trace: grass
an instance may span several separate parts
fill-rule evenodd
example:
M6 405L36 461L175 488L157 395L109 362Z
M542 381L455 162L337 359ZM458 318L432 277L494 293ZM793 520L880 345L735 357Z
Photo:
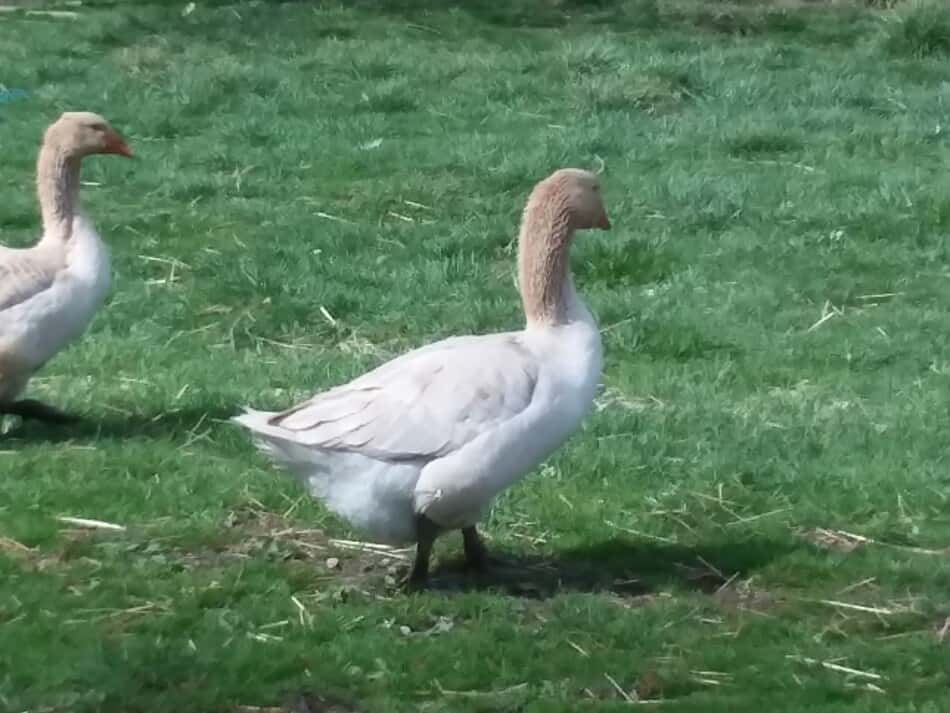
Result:
M637 696L666 711L928 712L949 710L950 477L947 468L950 356L950 190L944 31L950 20L939 4L882 11L864 4L522 1L509 3L197 3L88 3L62 8L76 17L11 12L0 15L2 241L26 245L38 232L31 182L35 147L46 123L67 107L101 111L130 139L139 160L88 160L83 200L115 252L114 296L84 340L47 365L32 393L85 415L84 425L67 431L9 424L0 448L0 710L229 713L251 706L317 711L621 711ZM511 245L522 203L532 184L560 165L597 166L601 160L613 232L583 235L573 250L575 278L605 330L605 388L583 430L537 472L501 497L485 526L495 548L520 561L520 574L476 583L455 572L458 538L445 538L433 592L410 598L393 589L404 555L360 552L339 541L359 538L269 467L226 419L243 404L279 408L407 349L450 334L519 327ZM55 519L63 514L121 523L126 531L88 531Z
M895 54L920 56L941 55L950 54L950 16L941 5L931 0L915 0L904 12L896 13L892 19L894 26L887 37L887 45Z

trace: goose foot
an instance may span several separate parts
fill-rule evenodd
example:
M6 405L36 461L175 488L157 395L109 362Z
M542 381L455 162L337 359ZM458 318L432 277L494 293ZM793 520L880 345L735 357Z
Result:
M470 569L480 573L485 573L491 566L492 560L475 526L471 526L462 529L465 558L467 567Z
M35 420L51 424L63 425L79 422L79 417L64 412L54 407L33 399L25 399L4 405L0 405L0 414L5 414L17 416L25 420Z
M475 526L462 529L466 565L467 569L478 574L499 573L498 570L513 569L520 569L519 563L506 557L492 554L485 545Z
M440 528L425 515L419 514L416 519L417 531L417 542L416 557L405 586L409 592L424 590L428 584L429 572L429 562L434 541L440 532Z

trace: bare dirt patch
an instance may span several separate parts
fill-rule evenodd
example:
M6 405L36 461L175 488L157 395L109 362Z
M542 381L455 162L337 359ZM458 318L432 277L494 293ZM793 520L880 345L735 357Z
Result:
M545 600L566 592L584 592L611 595L624 608L645 606L672 589L706 594L727 612L742 610L762 611L774 608L781 600L755 584L754 572L748 571L763 554L749 554L743 545L736 553L721 554L683 547L658 546L642 542L611 541L550 556L492 551L492 564L486 572L472 572L461 557L439 561L430 578L429 592L450 595L462 592L485 591L526 599ZM248 507L230 514L223 527L224 539L215 546L179 552L178 556L187 567L219 566L229 561L261 557L276 559L301 568L323 594L355 592L372 598L398 596L414 556L414 547L394 548L376 544L329 537L323 530L300 527L283 516L257 507Z
M139 527L120 532L73 528L61 530L61 539L51 548L33 548L8 538L0 538L0 552L36 571L82 563L97 567L110 555L148 559L178 570L200 570L232 566L235 562L255 560L277 561L302 577L304 589L314 588L320 597L359 594L373 598L399 597L414 556L414 548L395 548L372 543L330 537L323 529L302 527L285 516L255 505L229 513L217 533L196 542L186 542L179 536L160 536L161 527ZM734 551L720 552L639 541L611 540L599 544L549 555L495 552L487 572L472 572L461 558L440 561L430 579L429 592L451 595L462 592L481 591L540 601L568 592L585 592L612 596L620 607L640 607L677 591L704 593L726 612L773 609L780 600L755 584L755 569L776 554L765 547L737 546Z
M211 559L245 559L257 556L263 556L285 560L311 563L326 575L344 583L381 586L385 588L394 588L409 569L413 548L401 549L378 544L330 537L322 529L297 527L281 515L258 509L245 509L230 515L225 525L229 532L228 541L214 552L195 553L197 563Z

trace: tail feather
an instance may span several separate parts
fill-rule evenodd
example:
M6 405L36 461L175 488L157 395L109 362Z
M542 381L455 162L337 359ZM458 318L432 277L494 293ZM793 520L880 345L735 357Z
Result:
M276 412L261 411L246 407L241 415L234 416L231 420L256 433L273 429L269 422L272 417L276 415Z
M367 533L376 541L391 544L403 544L414 541L415 533L412 492L420 471L419 465L385 463L362 454L327 450L298 442L295 433L270 423L275 413L246 409L244 413L231 419L250 431L257 447L275 463L297 477L312 496L322 501L327 508L347 520L354 527Z
M245 408L244 413L230 419L251 431L255 444L275 461L285 466L292 466L313 461L313 454L306 448L295 442L291 434L281 427L272 425L270 421L276 413Z

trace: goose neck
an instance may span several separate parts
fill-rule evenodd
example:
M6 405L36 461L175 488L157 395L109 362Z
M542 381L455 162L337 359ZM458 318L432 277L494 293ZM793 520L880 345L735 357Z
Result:
M529 326L551 326L565 323L568 319L571 305L574 298L573 285L570 274L568 254L573 235L570 212L565 200L554 191L543 190L533 196L525 210L519 238L519 282L526 319Z
M77 209L80 171L80 158L64 148L56 142L46 142L41 149L37 165L37 188L42 217L44 239L68 240L71 234L73 218Z

